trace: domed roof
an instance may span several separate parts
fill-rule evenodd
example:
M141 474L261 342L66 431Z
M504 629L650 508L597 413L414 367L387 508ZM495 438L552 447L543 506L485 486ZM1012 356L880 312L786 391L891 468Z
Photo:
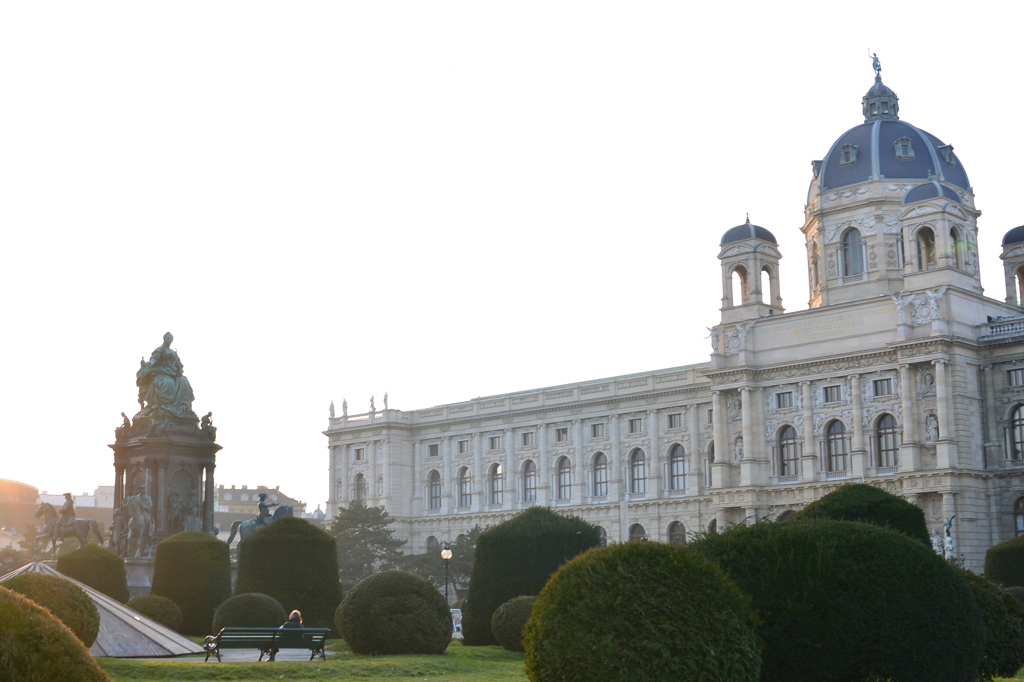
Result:
M720 245L744 240L753 238L777 244L777 240L770 231L762 227L751 224L748 216L745 223L727 230L723 235Z
M1002 241L1002 245L1005 245L1024 242L1024 225L1010 229L1005 235Z
M874 180L913 181L923 182L935 179L965 190L971 190L966 171L953 151L952 145L947 145L933 135L898 118L898 99L893 91L882 83L878 76L875 82L862 101L865 122L848 130L834 143L820 165L820 173L817 179L820 192L829 191Z
M917 186L908 191L904 196L902 204L907 204L930 199L942 197L958 203L962 203L959 194L953 189L941 184L936 181L932 181Z

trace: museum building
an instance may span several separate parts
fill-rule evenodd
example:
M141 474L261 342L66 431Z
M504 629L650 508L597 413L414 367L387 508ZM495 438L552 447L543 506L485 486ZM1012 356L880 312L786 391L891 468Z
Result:
M846 482L863 481L899 495L923 508L930 530L939 530L951 515L953 536L968 568L980 571L987 548L1024 532L1024 320L1020 306L1024 293L1024 225L1008 231L1001 247L1006 289L1003 301L984 296L980 280L974 191L952 145L900 119L898 97L878 76L862 100L863 122L842 134L821 160L813 161L803 226L810 302L808 309L786 313L779 293L779 249L773 233L748 221L725 232L720 243L722 319L712 330L709 362L488 397L412 411L387 409L331 418L328 426L330 491L328 515L354 500L386 507L411 552L423 552L474 527L498 523L535 504L566 511L598 525L609 540L646 539L682 543L690 533L763 518L781 519Z

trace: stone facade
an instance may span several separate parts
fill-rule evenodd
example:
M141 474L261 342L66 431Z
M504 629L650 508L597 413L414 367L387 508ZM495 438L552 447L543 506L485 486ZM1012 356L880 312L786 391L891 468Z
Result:
M987 548L1015 535L1017 500L1024 495L1024 415L1015 433L1013 419L1024 398L1024 318L1017 304L1024 251L1017 242L1004 245L1007 299L986 298L981 289L976 237L980 213L952 147L896 118L896 95L878 80L864 100L865 123L841 136L824 160L815 162L802 231L807 241L808 309L785 313L779 293L779 249L771 232L749 223L730 229L722 239L722 318L712 331L709 362L484 398L409 412L393 409L331 419L328 427L330 484L329 515L355 498L386 507L414 553L472 528L497 523L534 504L563 509L602 527L610 539L623 541L641 534L658 541L681 540L681 534L761 518L779 519L851 480L879 486L920 505L933 531L954 514L953 533L968 568L980 571Z

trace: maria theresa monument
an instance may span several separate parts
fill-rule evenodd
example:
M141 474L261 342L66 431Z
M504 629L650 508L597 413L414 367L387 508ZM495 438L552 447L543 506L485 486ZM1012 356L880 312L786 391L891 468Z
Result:
M385 506L416 553L474 527L497 523L534 504L565 510L600 526L608 539L685 542L688 533L764 518L781 519L844 483L863 481L899 495L922 507L931 531L939 532L948 519L966 567L980 571L988 547L1024 532L1024 323L1020 306L1024 271L1024 226L1007 231L1002 246L1006 296L996 299L983 295L977 250L978 210L968 175L953 146L901 119L898 95L883 83L877 61L875 81L862 99L863 122L844 132L813 165L801 231L805 235L808 308L786 313L780 295L780 251L773 233L749 221L724 231L721 241L721 319L711 329L711 356L693 364L483 398L411 411L387 408L349 415L347 405L329 420L330 515L354 500Z

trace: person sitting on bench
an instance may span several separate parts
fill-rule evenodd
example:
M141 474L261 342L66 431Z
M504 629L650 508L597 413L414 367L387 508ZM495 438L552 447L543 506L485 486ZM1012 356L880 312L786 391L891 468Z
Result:
M288 620L280 627L281 629L290 628L302 628L304 627L301 614L298 610L293 610L289 616Z

